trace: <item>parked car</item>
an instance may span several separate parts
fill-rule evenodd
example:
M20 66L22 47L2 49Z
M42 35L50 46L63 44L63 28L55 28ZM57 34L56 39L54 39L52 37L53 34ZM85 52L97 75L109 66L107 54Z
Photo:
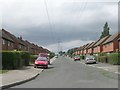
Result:
M46 57L48 60L48 64L50 64L50 62L49 55L46 53L39 53L38 57Z
M85 64L96 63L96 60L94 56L90 55L89 55L85 57Z
M35 68L36 68L40 66L45 67L43 68L48 68L48 59L45 57L39 57L35 60L34 67Z
M80 56L74 56L74 61L76 61L80 60Z

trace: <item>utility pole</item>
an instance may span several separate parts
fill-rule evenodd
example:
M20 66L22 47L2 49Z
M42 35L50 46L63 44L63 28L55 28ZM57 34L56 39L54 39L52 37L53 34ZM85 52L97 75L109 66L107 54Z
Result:
M62 51L61 41L59 39L58 44L58 55L60 51Z

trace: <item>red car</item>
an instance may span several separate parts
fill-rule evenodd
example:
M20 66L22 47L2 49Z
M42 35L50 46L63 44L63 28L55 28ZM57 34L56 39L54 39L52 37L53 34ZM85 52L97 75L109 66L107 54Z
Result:
M49 55L47 53L39 53L38 57L46 57L48 59L48 63L50 66L50 62Z
M43 68L48 68L48 59L45 57L39 57L35 60L34 67L35 68L36 68L40 66L45 67Z
M75 61L79 60L78 61L80 60L80 56L75 56L74 58L74 62Z

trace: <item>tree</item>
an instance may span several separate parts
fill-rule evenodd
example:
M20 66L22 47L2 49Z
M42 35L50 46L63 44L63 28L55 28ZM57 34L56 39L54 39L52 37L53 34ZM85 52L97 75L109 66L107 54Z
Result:
M103 31L100 37L101 38L105 37L106 36L110 35L109 32L109 27L107 22L106 22L103 28Z

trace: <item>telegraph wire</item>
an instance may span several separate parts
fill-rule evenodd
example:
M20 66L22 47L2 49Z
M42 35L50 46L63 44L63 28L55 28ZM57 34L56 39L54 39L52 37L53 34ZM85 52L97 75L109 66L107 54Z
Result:
M47 2L48 1L44 0L45 8L46 8L46 12L48 20L48 22L50 27L51 37L53 41L54 39L56 43L57 41L58 47L57 49L59 50L60 46L61 48L60 42L57 37L56 38L53 32L53 23L51 21L48 10ZM58 50L58 52L59 52L59 51Z

